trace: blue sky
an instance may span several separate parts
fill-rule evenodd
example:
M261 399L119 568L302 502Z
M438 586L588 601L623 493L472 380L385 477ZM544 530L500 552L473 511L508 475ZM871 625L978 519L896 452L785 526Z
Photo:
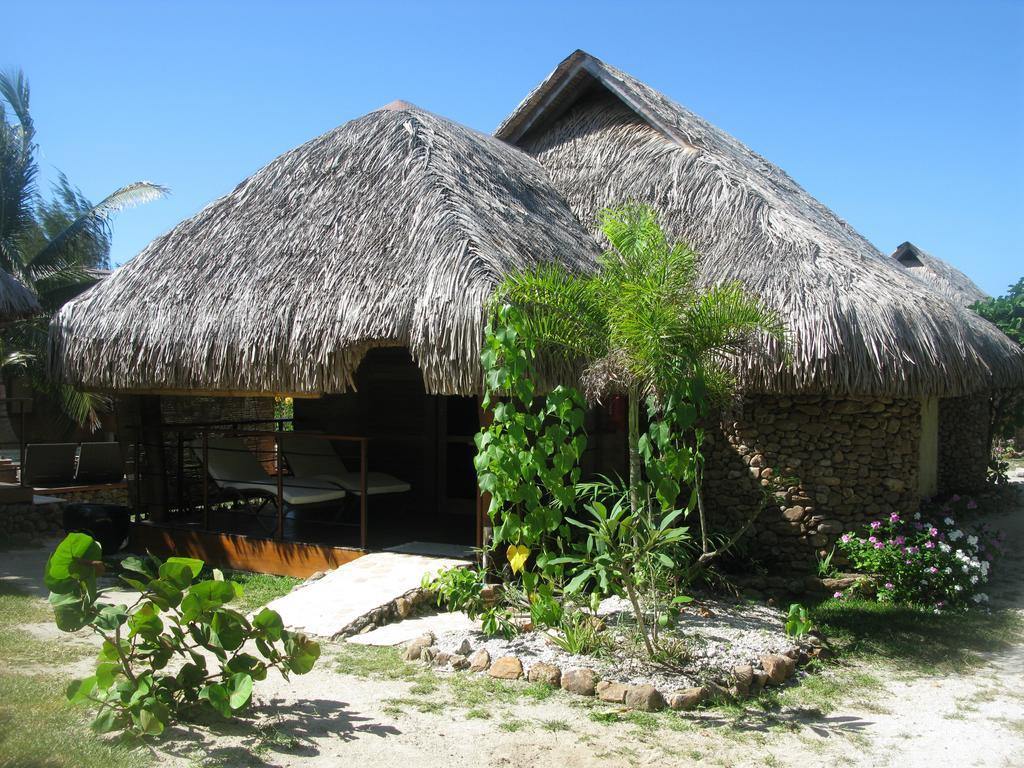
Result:
M550 2L544 3L369 2L357 4L304 2L22 3L6 8L0 69L23 68L29 78L46 180L59 168L94 201L127 182L145 178L171 187L172 197L120 214L114 223L113 259L120 264L165 231L289 148L398 97L482 130L491 131L533 86L574 49L582 48L645 81L729 132L782 168L887 253L907 239L961 268L992 294L1024 275L1024 2L675 2Z

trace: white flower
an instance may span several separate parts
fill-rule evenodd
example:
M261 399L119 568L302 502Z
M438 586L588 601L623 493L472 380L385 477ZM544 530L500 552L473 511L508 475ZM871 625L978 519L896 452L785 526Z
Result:
M944 520L944 522L947 526L951 526L955 525L955 521L951 518L947 516Z
M972 547L976 547L978 543L978 539L975 535L971 535L967 537L967 543Z
M956 541L960 539L964 535L962 531L958 530L950 532L948 537L950 541Z
M913 520L917 521L921 519L921 516L919 512L915 512L913 516Z
M978 593L973 596L973 601L977 603L988 602L989 599L987 595L983 593Z
M962 585L956 584L953 588L955 592L958 592L963 590L963 589Z
M972 585L973 585L977 584L979 580L978 576L974 575L970 577L970 581Z
M948 554L951 550L950 546L944 542L939 542L938 546L941 551Z
M952 573L952 569L951 568L947 566L947 567L943 569L943 572L948 575L950 575Z

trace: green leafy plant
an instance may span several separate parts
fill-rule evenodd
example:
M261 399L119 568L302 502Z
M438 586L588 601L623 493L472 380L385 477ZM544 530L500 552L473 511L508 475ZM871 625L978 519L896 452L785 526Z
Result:
M833 561L836 551L835 546L824 556L818 558L817 567L817 574L819 578L823 578L828 577L834 574L835 570L833 565Z
M320 655L320 645L301 634L287 631L277 613L264 607L252 620L226 606L242 594L242 588L214 571L214 579L197 581L204 562L190 558L126 558L120 565L131 574L120 578L140 595L131 605L106 603L100 598L109 590L97 589L97 577L104 572L101 546L88 535L72 532L60 543L47 562L44 575L58 628L69 633L88 628L103 640L95 674L69 684L66 695L72 702L90 702L99 708L92 727L99 732L125 730L144 735L157 735L188 706L206 706L228 719L249 705L255 681L263 680L272 667L285 676L309 672ZM168 671L173 658L181 663ZM260 656L245 651L253 646Z
M647 514L632 512L628 499L628 489L620 488L617 494L613 493L610 507L596 497L584 506L590 517L580 520L570 518L568 522L582 532L583 540L574 544L570 553L552 559L552 564L564 565L571 571L571 578L564 589L571 594L579 594L589 589L605 595L610 594L627 597L645 648L649 656L654 656L660 623L657 619L650 623L641 599L644 583L649 582L652 568L676 569L676 564L669 553L681 542L689 538L688 528L673 525L685 511L679 508L663 516L655 523ZM686 596L679 596L671 601L677 605L690 599ZM596 492L607 492L609 486L598 483Z
M987 481L990 485L997 486L1003 486L1009 483L1009 471L1010 467L1009 462L996 458L992 458L989 462L987 468Z
M548 637L554 645L567 653L575 655L593 655L598 656L608 653L614 644L604 629L601 621L594 615L581 611L574 611L564 617L557 632L549 633Z
M794 603L790 605L784 628L787 636L794 638L803 638L811 629L813 624L809 616L808 608L799 603Z
M485 571L481 569L465 568L448 568L439 570L436 575L425 574L421 583L423 588L435 593L438 607L444 606L448 611L463 611L473 620L480 618L482 630L489 635L513 636L519 631L507 607L485 600L481 594L487 585Z

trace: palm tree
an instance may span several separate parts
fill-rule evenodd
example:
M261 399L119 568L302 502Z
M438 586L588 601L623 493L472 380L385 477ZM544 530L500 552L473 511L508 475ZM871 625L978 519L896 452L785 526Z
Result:
M508 277L497 290L496 298L520 308L528 336L538 344L538 350L586 365L583 379L589 400L595 400L610 392L622 392L628 397L628 481L631 511L636 514L644 503L640 441L640 402L646 399L662 409L688 383L699 382L718 398L734 387L723 365L725 356L748 351L759 333L784 342L784 329L778 315L747 294L739 283L731 282L705 289L697 287L698 255L682 243L670 243L650 206L633 204L601 211L599 221L610 246L600 259L600 269L596 275L576 275L555 264ZM705 554L707 549L702 506L698 497Z
M67 416L77 423L96 427L98 398L66 386L49 384L42 365L49 317L61 306L97 282L109 264L110 217L121 209L165 196L166 188L147 182L135 182L117 190L94 206L60 174L52 200L44 200L37 189L38 164L34 125L29 108L29 85L22 71L9 75L0 75L0 254L0 268L16 277L35 293L44 312L40 316L5 326L0 337L0 367L23 367L35 387L56 396Z

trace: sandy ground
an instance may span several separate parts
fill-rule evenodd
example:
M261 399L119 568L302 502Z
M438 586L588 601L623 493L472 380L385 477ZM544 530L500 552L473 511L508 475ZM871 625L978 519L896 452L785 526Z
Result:
M722 712L662 714L600 722L616 709L561 692L539 702L526 696L496 698L471 708L454 703L444 686L429 696L410 690L411 683L358 678L335 672L338 646L328 644L315 672L286 682L275 674L258 686L253 720L206 728L177 726L153 747L157 764L177 768L262 766L316 768L357 765L361 768L408 766L455 768L459 766L678 766L701 765L738 766L1024 766L1024 644L993 657L972 674L887 681L886 688L827 716L799 710L746 718L738 724ZM1024 612L1024 489L1021 485L1017 509L990 519L1007 533L1010 554L998 569L991 591L994 605ZM25 587L34 588L42 557L38 550L2 554L0 577L18 581Z

